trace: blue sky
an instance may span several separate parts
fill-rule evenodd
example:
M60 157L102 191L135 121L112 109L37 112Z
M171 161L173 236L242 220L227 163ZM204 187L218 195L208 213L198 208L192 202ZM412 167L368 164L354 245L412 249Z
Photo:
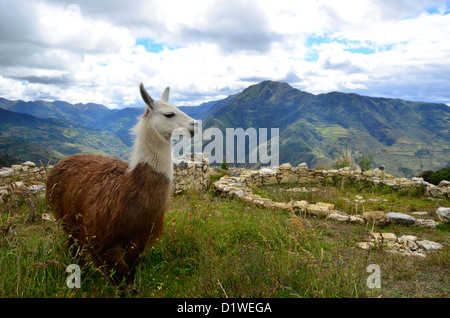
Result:
M0 97L27 100L65 100L73 103L97 102L112 108L141 105L138 85L141 81L156 99L167 85L171 87L171 101L177 105L197 105L203 102L224 98L260 81L268 79L288 82L293 87L316 94L334 91L351 92L364 95L400 98L409 100L450 103L450 46L448 39L450 32L450 1L416 0L342 0L336 1L314 0L263 0L191 1L163 0L143 1L71 0L67 1L45 0L36 1L22 0L14 1L0 0Z
M153 42L155 41L149 38L138 38L136 41L136 45L139 45L144 46L144 47L147 52L156 53L156 54L159 53L164 50L164 45L159 43Z

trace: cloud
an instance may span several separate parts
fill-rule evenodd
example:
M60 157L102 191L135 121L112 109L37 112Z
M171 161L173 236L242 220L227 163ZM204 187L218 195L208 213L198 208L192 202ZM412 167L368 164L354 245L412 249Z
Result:
M21 76L23 77L18 76L14 76L10 77L12 79L29 82L30 83L35 83L49 85L63 85L71 83L73 83L73 79L67 74L63 74L60 76Z
M143 82L151 94L158 97L166 86L171 86L171 101L180 105L197 105L205 101L216 100L237 92L252 84L266 79L283 80L300 89L314 93L322 93L334 90L380 96L404 98L416 100L450 102L450 96L446 87L450 87L450 46L446 37L450 32L450 18L448 2L426 0L404 1L371 0L315 1L282 0L214 1L199 0L194 2L170 0L136 1L131 2L103 0L96 1L74 0L12 1L0 0L0 96L13 99L36 99L45 96L76 103L97 102L112 107L139 105L138 83Z

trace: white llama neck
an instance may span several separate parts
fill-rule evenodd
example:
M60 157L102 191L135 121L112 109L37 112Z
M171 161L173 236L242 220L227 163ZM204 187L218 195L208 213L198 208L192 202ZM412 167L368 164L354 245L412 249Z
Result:
M129 170L135 169L138 164L143 163L147 164L155 170L155 172L164 174L169 180L173 179L172 147L172 143L170 139L168 140L155 132L143 123L142 119L135 127L133 130L136 135L136 139L134 144L130 162L130 166Z

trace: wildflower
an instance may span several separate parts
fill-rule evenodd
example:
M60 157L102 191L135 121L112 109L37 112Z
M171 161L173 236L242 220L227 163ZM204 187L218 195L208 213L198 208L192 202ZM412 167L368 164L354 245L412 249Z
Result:
M176 219L174 218L173 217L172 224L172 225L176 225L175 224Z

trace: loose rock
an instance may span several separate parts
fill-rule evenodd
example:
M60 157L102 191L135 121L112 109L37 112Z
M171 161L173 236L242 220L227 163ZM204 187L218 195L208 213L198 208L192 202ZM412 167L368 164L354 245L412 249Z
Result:
M429 219L416 219L416 225L425 227L434 228L438 225L439 225L439 223L433 220Z
M380 225L386 225L390 223L390 218L382 211L370 211L363 213L363 215L362 216L365 221L371 224Z
M448 207L439 207L435 212L438 219L445 223L449 223L450 221L450 208Z
M416 221L415 222L415 218L409 215L403 213L395 212L388 212L386 214L394 224L402 225L407 226L414 225Z
M427 240L420 240L422 241L417 241L417 244L422 248L428 251L429 250L438 250L443 248L443 245L439 243Z

